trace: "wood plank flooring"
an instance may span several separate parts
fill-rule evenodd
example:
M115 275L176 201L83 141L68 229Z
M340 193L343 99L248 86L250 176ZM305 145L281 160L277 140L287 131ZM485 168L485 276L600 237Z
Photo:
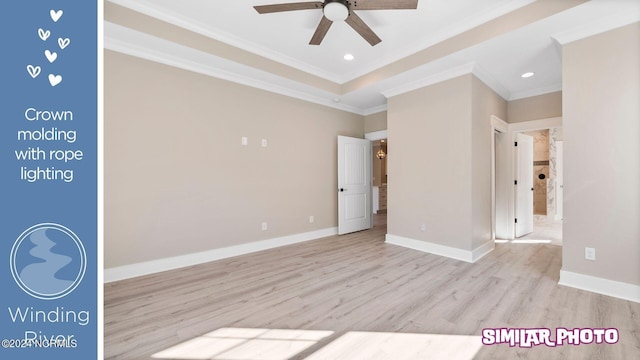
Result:
M617 344L522 348L505 345L481 346L473 359L640 359L640 304L557 285L561 262L561 247L543 244L498 244L495 250L474 265L383 243L386 225L380 221L373 230L322 239L153 275L106 284L104 293L105 359L151 359L153 354L222 328L321 330L334 331L331 335L290 358L322 357L323 348L354 332L381 332L409 334L481 335L482 328L548 328L554 331L557 327L619 328L620 339ZM395 359L391 353L380 359ZM409 351L410 344L397 350ZM198 357L175 357L186 360Z

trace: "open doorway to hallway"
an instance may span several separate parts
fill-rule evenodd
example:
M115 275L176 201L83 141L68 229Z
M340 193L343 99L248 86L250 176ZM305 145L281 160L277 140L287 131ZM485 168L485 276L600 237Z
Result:
M374 227L379 226L386 226L387 208L387 167L388 145L387 139L372 140L372 152L373 156L372 173L373 192L372 197L373 201Z
M562 118L551 118L510 124L492 115L491 146L493 155L491 159L492 236L498 242L541 242L562 245L562 168L563 160L562 151L563 145ZM545 139L536 139L538 149L534 157L534 145L533 132L541 131L540 135ZM529 138L521 144L517 144L519 139ZM522 151L525 146L528 150ZM534 191L538 196L534 197Z
M384 230L386 234L387 214L387 183L388 173L387 169L388 159L388 134L386 129L365 133L365 138L371 141L372 151L372 163L371 167L372 171L372 216L374 229Z
M533 140L532 186L533 198L533 231L517 238L519 240L534 240L547 241L556 245L562 245L562 207L558 206L562 200L562 128L557 127L523 132L521 133L530 136ZM517 196L516 203L523 200ZM518 166L529 166L523 163ZM516 161L521 160L516 157Z
M562 246L562 223L559 221L549 221L546 216L534 215L534 223L533 232L517 238L514 241L538 243L546 243Z
M531 166L529 173L533 177L531 185L532 197L525 199L516 190L515 197L516 204L523 201L533 201L528 208L533 210L532 219L532 231L525 234L516 234L516 241L531 242L543 242L558 245L562 245L562 153L562 127L556 127L523 132L519 133L531 137L533 141L533 160L531 164L517 164L516 167ZM516 156L516 162L523 160Z

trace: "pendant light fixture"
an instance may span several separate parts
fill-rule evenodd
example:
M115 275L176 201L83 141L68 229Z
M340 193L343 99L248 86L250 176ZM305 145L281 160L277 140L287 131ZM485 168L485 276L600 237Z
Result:
M384 150L384 148L385 140L381 140L380 148L376 154L376 156L377 158L382 160L383 159L386 157L386 153Z

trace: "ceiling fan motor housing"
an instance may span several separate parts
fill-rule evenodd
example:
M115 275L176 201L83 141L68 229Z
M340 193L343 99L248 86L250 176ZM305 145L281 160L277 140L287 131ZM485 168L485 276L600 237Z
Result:
M323 7L323 13L326 18L332 21L344 21L349 15L349 2L346 0L325 0Z

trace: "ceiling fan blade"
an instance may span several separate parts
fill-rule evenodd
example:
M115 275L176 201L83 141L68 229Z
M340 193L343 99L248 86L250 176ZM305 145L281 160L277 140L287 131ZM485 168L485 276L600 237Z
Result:
M281 4L263 5L253 6L258 13L262 14L279 12L299 10L318 9L322 9L323 1L314 1L312 2L307 2L287 3Z
M320 45L320 44L324 38L333 22L325 17L323 15L321 19L321 20L309 43L311 45Z
M351 7L352 10L375 10L398 9L417 9L418 4L418 0L353 0Z
M365 24L363 20L353 12L351 12L345 21L349 25L368 42L369 42L372 47L381 42L381 40L373 31L369 26Z

